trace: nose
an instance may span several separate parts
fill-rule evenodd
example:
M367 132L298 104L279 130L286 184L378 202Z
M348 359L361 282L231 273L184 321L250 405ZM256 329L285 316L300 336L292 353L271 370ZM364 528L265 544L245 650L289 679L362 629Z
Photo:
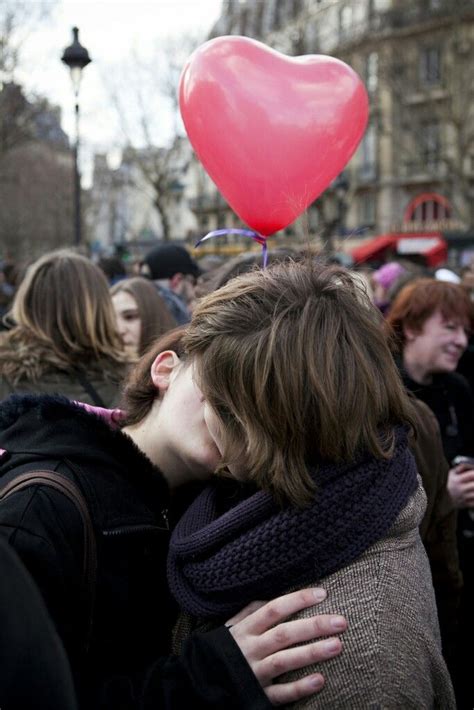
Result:
M455 338L456 345L464 350L467 346L468 342L468 338L466 333L464 327L460 326L456 329Z
M127 334L127 330L128 330L126 321L125 320L119 317L116 320L117 326L117 330L119 334L122 338Z

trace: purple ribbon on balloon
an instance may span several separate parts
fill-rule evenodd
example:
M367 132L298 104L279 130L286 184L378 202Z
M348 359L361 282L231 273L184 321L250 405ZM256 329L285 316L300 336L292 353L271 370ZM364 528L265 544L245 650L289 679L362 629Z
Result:
M196 248L209 239L219 237L228 234L235 234L253 239L262 246L262 250L263 268L266 268L268 260L268 250L266 237L252 230L232 228L233 229L225 229L215 230L210 232L200 239L198 241L195 245Z

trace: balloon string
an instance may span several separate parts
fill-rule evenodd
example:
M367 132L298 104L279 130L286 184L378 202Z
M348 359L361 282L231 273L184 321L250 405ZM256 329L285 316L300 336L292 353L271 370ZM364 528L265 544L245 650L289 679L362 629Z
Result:
M252 230L238 229L234 228L232 229L223 229L211 231L200 239L198 241L195 245L196 248L200 246L206 240L229 234L235 234L251 238L262 246L263 269L267 267L268 259L268 248L266 238L262 235Z

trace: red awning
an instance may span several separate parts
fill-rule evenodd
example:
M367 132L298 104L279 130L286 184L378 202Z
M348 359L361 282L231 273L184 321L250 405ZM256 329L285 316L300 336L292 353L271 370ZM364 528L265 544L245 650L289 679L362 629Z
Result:
M446 262L447 258L447 244L439 232L421 232L419 233L391 233L375 237L368 242L357 247L352 252L354 263L362 263L376 259L380 260L388 249L392 250L399 256L422 255L426 261L427 266L437 266Z
M359 246L352 250L352 256L355 263L362 263L383 255L383 254L389 247L393 247L396 243L397 239L392 235L387 234L375 237L368 242Z
M448 254L447 242L439 236L425 236L417 237L412 235L408 238L399 238L396 245L397 253L401 256L405 255L408 256L414 254L421 255L425 258L427 266L437 266L446 262Z

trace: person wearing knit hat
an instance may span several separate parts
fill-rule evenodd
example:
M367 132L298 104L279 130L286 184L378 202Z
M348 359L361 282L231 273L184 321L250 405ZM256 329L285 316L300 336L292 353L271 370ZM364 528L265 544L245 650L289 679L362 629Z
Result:
M388 294L393 285L404 275L406 274L406 269L397 262L388 262L373 273L372 278L374 286L374 302L381 311L383 313L385 313L389 305L389 299Z
M153 280L160 294L164 299L170 312L180 326L190 320L191 305L195 297L195 289L197 278L201 273L198 265L183 246L175 244L161 244L147 253L141 266L141 274Z

